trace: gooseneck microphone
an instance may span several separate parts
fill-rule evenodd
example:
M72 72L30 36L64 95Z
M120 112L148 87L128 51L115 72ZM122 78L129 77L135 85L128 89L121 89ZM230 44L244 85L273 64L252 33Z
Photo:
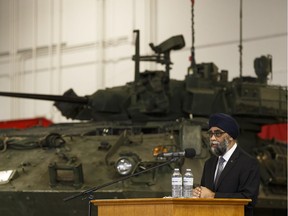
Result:
M194 148L187 148L183 151L179 152L172 152L162 153L158 154L158 157L179 157L194 158L196 154L196 152Z
M188 148L181 152L162 153L157 156L167 157L169 159L168 160L164 162L157 165L132 174L103 184L98 186L93 187L87 190L71 196L67 197L62 200L67 201L81 196L87 198L87 196L90 200L93 198L93 194L92 193L102 188L109 186L118 182L123 181L130 178L134 176L137 176L141 174L169 164L175 162L181 157L191 158L195 157L196 153L195 149L191 148ZM91 216L91 205L93 204L89 200L89 204L88 215Z
M93 192L100 189L111 185L116 183L130 178L134 176L138 176L140 174L145 173L147 172L163 166L167 165L176 161L180 158L176 157L171 157L166 161L155 166L144 169L140 171L127 176L125 176L121 178L117 179L107 183L105 183L99 186L96 186L92 188L74 195L65 198L62 200L67 201L76 198L76 197L89 195Z

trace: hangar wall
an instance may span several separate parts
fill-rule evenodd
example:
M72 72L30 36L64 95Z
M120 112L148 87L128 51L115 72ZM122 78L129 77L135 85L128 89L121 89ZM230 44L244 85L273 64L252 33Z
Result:
M171 78L183 80L188 68L192 38L191 27L191 1L187 0L75 0L0 0L0 91L6 91L62 95L67 89L72 88L78 95L82 96L91 94L97 90L103 88L122 85L134 79L134 64L131 58L134 53L134 29L140 29L140 51L142 55L152 53L148 45L151 41L156 45L174 35L183 34L187 46L181 50L172 52L171 57L174 64L171 73ZM243 0L242 36L243 40L243 76L254 76L253 62L256 57L269 54L273 56L273 76L269 79L270 84L287 86L287 0ZM211 0L199 1L195 0L194 10L196 62L213 62L221 69L227 69L229 73L229 80L239 75L240 4L240 0ZM66 121L54 107L52 102L8 98L0 97L1 109L0 120L19 119L35 117L45 117L55 122L61 122ZM141 63L141 70L150 69L162 69L162 66L149 63Z

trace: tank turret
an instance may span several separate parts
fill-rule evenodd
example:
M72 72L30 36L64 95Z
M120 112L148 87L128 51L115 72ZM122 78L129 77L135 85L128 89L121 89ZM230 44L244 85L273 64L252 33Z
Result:
M156 46L151 43L150 46L156 55L144 56L139 55L139 31L135 31L137 35L135 53L132 58L135 62L135 78L133 82L128 83L124 86L115 87L99 90L92 94L80 97L71 89L65 91L64 96L5 92L0 92L0 96L5 96L55 101L54 105L58 108L62 115L69 119L100 121L113 120L149 121L153 120L162 121L173 120L179 118L186 118L190 115L197 116L207 116L215 112L223 112L238 116L246 116L260 118L264 117L271 118L286 118L287 104L287 87L273 86L267 84L267 75L272 72L272 56L256 58L254 64L257 77L248 77L234 78L230 83L228 80L228 71L225 70L219 71L217 66L213 63L203 63L194 65L194 70L189 70L184 80L178 80L170 79L170 72L171 66L170 51L184 48L185 42L182 35L174 36ZM149 71L139 72L139 63L142 61L150 61L165 65L165 70L161 71Z

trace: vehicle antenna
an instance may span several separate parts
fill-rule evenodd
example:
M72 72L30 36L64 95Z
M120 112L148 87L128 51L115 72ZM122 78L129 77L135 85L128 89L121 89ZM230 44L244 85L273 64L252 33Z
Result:
M190 59L191 64L189 70L192 70L193 73L196 72L196 68L195 53L195 49L194 45L195 41L195 37L194 20L194 8L195 0L191 0L191 16L192 14L191 19L191 34L192 32L191 36L192 36L191 40L192 44L191 49L191 55L189 61Z
M242 67L243 69L242 56L243 55L242 52L243 47L242 44L242 39L243 41L242 36L242 7L243 3L242 5L242 0L240 0L240 37L239 52L240 56L239 63L240 75L240 79L242 79Z

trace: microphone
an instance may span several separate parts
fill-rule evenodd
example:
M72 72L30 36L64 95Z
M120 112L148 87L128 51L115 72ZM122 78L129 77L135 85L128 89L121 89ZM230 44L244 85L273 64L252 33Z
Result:
M180 152L172 152L162 153L158 154L158 157L182 157L191 158L191 159L195 157L196 153L195 149L193 148L186 148L184 151Z

